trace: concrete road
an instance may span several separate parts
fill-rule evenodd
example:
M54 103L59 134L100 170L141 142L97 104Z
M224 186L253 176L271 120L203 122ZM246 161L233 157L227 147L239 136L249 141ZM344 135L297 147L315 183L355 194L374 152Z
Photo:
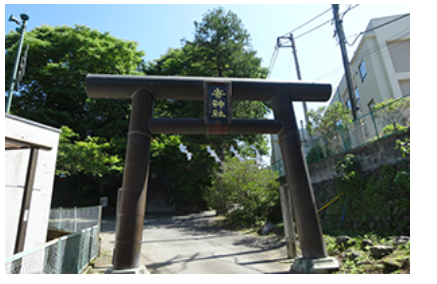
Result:
M284 243L275 237L262 237L248 236L227 230L221 229L214 226L215 215L213 211L176 216L156 215L146 216L143 234L142 256L141 263L145 264L150 273L155 274L242 274L275 273L289 273L290 267L290 260L286 256ZM115 237L113 219L103 219L102 224L102 251L112 251Z

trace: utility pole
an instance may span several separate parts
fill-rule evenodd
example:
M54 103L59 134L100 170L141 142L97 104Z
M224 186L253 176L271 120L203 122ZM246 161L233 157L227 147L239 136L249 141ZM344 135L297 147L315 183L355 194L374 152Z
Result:
M14 22L18 25L21 23L21 27L16 30L20 32L20 38L15 62L14 67L12 74L12 78L11 83L9 89L7 102L5 108L5 112L9 114L13 95L17 80L17 73L20 60L21 53L25 32L26 24L29 19L29 18L28 14L23 13L19 15L22 20L22 23L16 18L12 15L10 16L9 21Z
M357 120L356 106L356 102L353 89L352 78L350 70L349 61L347 52L345 44L345 37L343 28L342 21L339 16L339 4L332 4L333 11L335 24L336 28L336 34L337 34L341 50L346 79L349 96L351 104L351 108L353 120Z
M286 36L282 36L277 38L277 46L280 47L291 47L294 58L295 65L297 76L299 81L302 80L299 63L297 55L297 52L295 43L294 38L292 32L288 37ZM306 124L308 125L309 122L307 112L307 108L306 101L303 101L302 103L304 114ZM289 46L283 46L280 40L282 39L286 39L290 40L291 45ZM310 141L312 141L312 135L310 135Z

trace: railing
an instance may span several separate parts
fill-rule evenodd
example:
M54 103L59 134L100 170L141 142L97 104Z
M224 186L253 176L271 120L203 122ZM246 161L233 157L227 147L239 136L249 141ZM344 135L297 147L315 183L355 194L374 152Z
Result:
M69 235L67 235L51 241L39 247L13 255L12 257L6 259L5 264L5 270L6 274L76 274L80 273L84 270L91 260L98 256L98 236L99 226L95 226Z
M69 208L52 208L50 211L49 224L49 228L54 228L70 232L74 232L100 224L101 216L101 206L93 206L95 207Z
M304 146L311 146L306 156L307 164L311 164L333 156L367 144L408 129L410 128L410 94L399 99L394 101L382 108L371 112L359 118L353 122L345 125L341 125L336 129L325 135L309 142L304 143ZM275 171L278 171L281 176L285 174L282 158L272 164L271 168Z
M57 217L48 221L51 227L68 231L76 231L72 233L48 242L41 246L14 255L6 259L5 264L5 270L6 274L75 274L82 273L92 259L96 258L98 254L100 226L101 206L96 207L78 208L69 209L61 208L51 210L50 217ZM87 229L82 227L88 226Z

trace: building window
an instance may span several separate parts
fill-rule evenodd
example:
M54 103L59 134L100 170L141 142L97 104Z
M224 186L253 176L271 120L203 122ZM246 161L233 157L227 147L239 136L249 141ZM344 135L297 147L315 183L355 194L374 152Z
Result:
M363 82L364 82L367 76L367 71L365 66L364 61L362 61L359 66L360 75L362 83Z

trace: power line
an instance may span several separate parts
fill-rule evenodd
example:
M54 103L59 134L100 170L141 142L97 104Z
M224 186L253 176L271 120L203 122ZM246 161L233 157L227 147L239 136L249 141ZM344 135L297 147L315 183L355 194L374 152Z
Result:
M410 16L410 13L409 13L402 15L399 17L389 21L377 26L359 33L356 37L352 43L353 44L348 44L350 43L346 42L349 46L353 46L357 39L362 35L368 32L373 31L377 29L392 23L397 21L405 17Z
M331 8L329 8L323 12L315 17L306 22L302 24L296 28L292 30L287 33L283 34L286 35L293 33L299 29L310 23L320 17L325 14L331 10Z
M355 61L360 61L369 56L375 54L377 54L383 51L381 48L382 47L387 47L387 46L384 41L383 43L378 44L362 53L359 57L355 58ZM387 39L387 41L395 41L403 38L409 34L410 32L410 28L407 28L392 36L391 38Z
M291 34L297 30L298 30L312 22L332 10L332 8L328 8L328 9L311 19L300 25L289 32L284 34L284 36L287 35ZM268 74L268 78L269 78L271 74L275 64L278 54L278 44L274 45L274 49L270 63L269 68ZM295 40L304 36L316 30L333 21L333 19L329 19L321 24L297 36L293 38ZM340 15L343 17L345 16L345 14L359 6L359 4L347 8L347 10Z
M341 18L343 21L344 16L350 11L354 9L360 5L361 4L356 4L356 5L351 7L351 5L348 6L346 11L342 13Z
M316 30L333 21L333 19L329 19L329 20L313 28L306 32L295 37L295 39L297 39L306 35ZM345 14L359 6L359 4L354 5L356 6L349 7L346 11L341 14L341 17L344 18ZM332 10L331 9L331 8L327 10L328 11ZM325 10L324 14L326 12Z
M317 26L312 29L311 29L308 31L295 37L295 39L297 39L306 35L314 31L331 22L332 22L332 19L329 19L329 20Z
M276 60L278 56L278 49L277 44L274 48L270 62L270 65L269 65L267 78L270 78L271 74L273 70L273 68L275 64Z

